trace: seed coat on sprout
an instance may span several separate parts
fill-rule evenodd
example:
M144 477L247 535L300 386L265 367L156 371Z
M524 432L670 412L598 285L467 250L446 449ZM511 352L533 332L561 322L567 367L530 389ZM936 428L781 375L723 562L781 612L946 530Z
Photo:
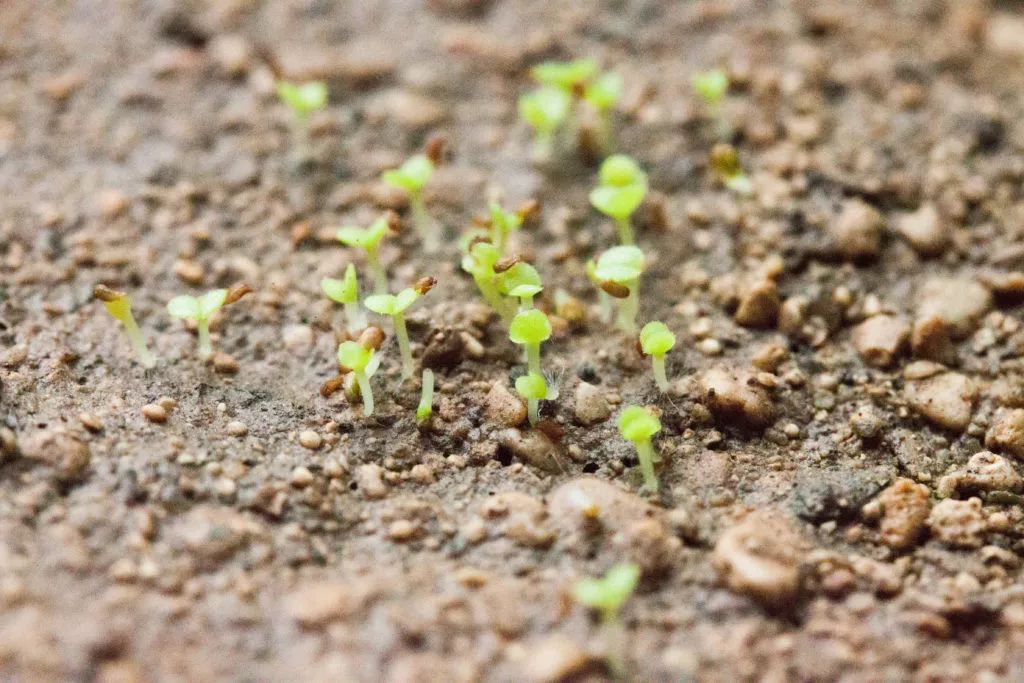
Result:
M406 310L421 296L427 293L435 285L436 279L427 277L420 280L415 287L405 289L394 295L388 294L381 294L367 297L364 303L368 309L378 314L392 317L395 335L398 340L402 362L402 378L407 379L413 376L413 360L404 315Z
M615 246L603 252L591 269L591 277L603 293L620 300L616 322L618 328L628 333L634 333L636 326L635 322L639 306L639 281L645 265L643 252L635 246Z
M376 367L375 362L375 352L373 348L369 348L356 341L347 341L340 344L337 351L337 358L339 365L353 373L356 378L363 404L364 416L371 416L374 410L374 400L369 379Z
M246 294L252 291L248 285L241 284L229 289L221 289L213 290L198 297L187 295L181 295L174 298L167 304L168 313L175 318L191 320L196 324L198 338L198 348L201 358L209 358L212 354L212 348L209 331L209 322L212 316L224 306L236 302Z
M112 289L101 284L94 286L93 297L102 302L110 315L121 324L128 338L131 348L142 365L147 368L153 368L156 363L156 358L148 348L131 310L130 300L127 293Z

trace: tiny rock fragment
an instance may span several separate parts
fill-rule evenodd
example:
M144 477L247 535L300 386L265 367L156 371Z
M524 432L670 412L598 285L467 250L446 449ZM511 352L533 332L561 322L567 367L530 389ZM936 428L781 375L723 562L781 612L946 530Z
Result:
M90 451L88 445L69 432L58 428L39 430L19 440L20 453L27 459L36 461L49 466L58 480L68 482L81 479L85 474L90 463Z
M490 422L508 427L514 427L523 423L527 416L527 410L523 400L508 389L504 382L498 381L493 384L486 397L485 404L485 415Z
M142 414L148 421L159 424L165 423L168 418L168 412L164 407L158 404L148 404L142 407Z
M851 199L844 202L840 215L831 223L830 232L837 252L846 259L853 260L869 259L877 255L879 250L884 218L875 208L858 199Z
M956 349L952 339L952 328L941 316L933 314L916 319L911 336L911 344L912 352L915 357L931 360L940 363L951 365L956 362Z
M868 364L878 367L886 367L892 365L906 347L910 334L910 328L906 321L899 317L887 315L874 315L856 326L852 332L852 340L854 347Z
M960 278L932 278L924 283L918 293L918 319L936 315L947 324L954 339L962 339L973 333L983 317L991 308L993 303L992 296L988 289L972 279Z
M246 424L237 420L233 420L226 425L226 430L229 435L239 437L246 436L248 433L248 428Z
M290 480L291 486L298 488L304 488L310 485L314 481L314 477L312 473L307 467L300 466L293 469Z
M179 260L175 263L174 270L177 277L187 284L196 285L202 284L204 277L204 271L202 266L192 261L184 260Z
M540 429L532 429L524 433L518 429L510 428L501 431L498 435L499 444L508 449L521 461L531 466L550 472L557 472L561 470L558 447Z
M738 419L752 427L765 427L775 419L775 409L766 391L757 383L752 375L745 371L714 368L705 372L699 379L699 387L704 401L712 412L720 419L728 421Z
M796 533L780 515L768 513L756 513L750 515L724 532L716 543L712 557L712 563L729 589L748 596L768 606L782 607L794 600L800 590L801 576L799 559L801 542Z
M741 289L739 293L739 304L734 314L734 320L742 326L756 328L766 328L774 325L779 313L781 302L777 286L773 280L765 279L753 283Z
M546 637L538 642L531 642L527 647L528 656L523 663L522 679L528 683L555 683L574 679L577 674L583 674L592 660L587 651L578 643L565 636L555 634Z
M928 518L928 524L934 537L944 543L953 547L976 548L982 546L987 527L986 519L983 512L981 500L976 497L965 500L946 499L935 505Z
M321 436L316 432L312 430L303 430L298 437L300 445L310 450L316 450L321 447L323 440Z
M215 371L220 374L235 374L239 371L240 367L238 362L235 358L228 354L220 352L216 352L212 359L213 366Z
M1024 459L1024 409L1016 408L1015 409L999 411L985 436L985 446L993 450L1010 454L1017 458Z
M971 421L977 390L973 382L964 375L952 372L946 372L907 384L905 391L906 398L913 409L935 425L956 432L962 432Z
M355 473L355 479L360 490L367 499L380 499L387 495L388 487L383 479L384 471L380 466L373 464L366 464L358 467Z
M406 519L400 519L391 523L388 529L388 537L392 540L400 542L410 540L416 533L416 526L410 521Z
M1021 488L1022 480L1010 461L989 451L982 451L971 456L966 465L941 478L936 491L940 496L947 497L964 492L993 491L1016 491Z
M574 395L574 414L578 422L584 425L591 425L608 419L611 413L611 408L604 394L597 386L581 381L577 386Z
M940 215L935 205L927 202L914 212L903 216L897 221L897 230L910 244L918 253L924 256L932 256L941 254L947 247L951 241L952 235L947 223Z
M929 493L928 488L907 478L899 478L879 494L877 500L881 510L881 519L879 524L881 539L889 547L899 550L908 548L915 544L920 537L925 525L930 509Z

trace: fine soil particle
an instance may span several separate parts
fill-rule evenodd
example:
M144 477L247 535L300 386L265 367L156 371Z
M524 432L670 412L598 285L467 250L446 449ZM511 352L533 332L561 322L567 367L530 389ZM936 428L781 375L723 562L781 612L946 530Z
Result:
M8 2L0 12L0 681L339 681L1020 680L1024 621L1021 460L1024 456L1024 246L1024 18L1014 3L978 0L832 1L394 0L390 2ZM633 222L645 258L637 322L662 320L678 338L665 360L670 389L659 393L635 338L605 324L585 263L616 243L615 226L589 206L600 142L590 116L541 164L516 106L539 60L591 57L623 78L622 94L609 119L613 148L636 158L651 187ZM511 208L536 199L542 209L509 237L510 251L537 267L545 286L533 303L552 322L541 365L557 399L542 402L535 427L514 387L527 364L460 264L459 243L494 198ZM337 226L369 224L390 209L398 213L378 253L393 292L429 276L438 284L406 313L416 374L404 382L391 320L370 316L383 330L373 416L365 417L354 375L337 373L343 311L321 295L319 282L354 264L368 290L366 255L335 240ZM422 250L406 194L382 183L379 175L441 137L448 143L423 201L445 237L438 253ZM626 560L640 566L640 583L612 625L573 601L573 583ZM210 320L211 357L198 356L196 325L167 317L169 299L245 283L254 290ZM643 489L636 448L619 437L616 418L626 404L657 413L657 493ZM144 369L93 292L99 283L126 293L157 365ZM324 80L330 103L299 127L274 92L276 78ZM752 192L731 192L708 165L711 148L731 143ZM695 96L692 75L712 67L726 70L731 87L717 108ZM416 423L422 367L437 377L432 417Z

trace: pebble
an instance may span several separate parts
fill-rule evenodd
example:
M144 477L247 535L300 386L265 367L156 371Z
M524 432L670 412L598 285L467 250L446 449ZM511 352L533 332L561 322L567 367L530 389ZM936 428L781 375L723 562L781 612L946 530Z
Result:
M950 243L952 236L951 231L946 221L942 219L935 205L929 202L924 204L915 212L904 215L897 220L897 230L910 244L918 253L924 256L933 256L941 254Z
M303 430L299 435L298 439L301 446L310 450L316 450L321 447L323 440L321 436L316 432L312 430Z
M70 482L82 479L87 472L90 462L90 450L88 445L70 432L59 428L52 428L35 432L19 440L19 449L24 458L42 463L52 468L55 477L60 481Z
M302 627L311 629L321 627L332 621L351 615L362 603L362 592L354 587L352 581L322 580L309 580L292 590L284 599L285 612Z
M956 364L956 349L952 339L952 328L938 315L933 314L919 318L915 321L911 336L911 348L914 356L949 365Z
M898 316L882 315L874 315L856 326L852 332L852 342L856 350L868 364L878 367L886 367L892 365L907 346L910 335L910 328L906 320Z
M705 372L699 379L699 388L704 401L712 412L720 419L726 421L738 419L753 427L765 427L775 419L775 410L773 404L766 391L758 385L750 373L740 370L729 370L722 368L714 368Z
M493 384L485 399L485 416L490 422L507 427L514 427L523 423L527 417L527 407L520 397L512 393L501 380Z
M881 517L879 527L882 542L893 549L901 550L912 546L918 541L925 526L930 509L929 491L927 487L906 478L899 478L881 492L876 500Z
M302 465L293 469L290 478L290 482L293 487L300 488L304 488L313 483L314 477L311 471Z
M982 451L972 455L966 465L942 477L939 482L936 491L940 496L949 497L963 492L990 491L1018 491L1022 484L1021 478L1010 461L989 451Z
M935 505L928 518L928 525L936 539L950 546L966 548L977 548L982 545L987 526L980 499L973 497L965 500L946 499Z
M236 374L240 368L238 361L230 355L220 352L216 352L212 360L215 371L221 374Z
M991 426L985 436L985 446L993 450L1008 453L1017 458L1024 459L1024 409L1017 408L1010 410L1002 410L998 412Z
M611 412L611 408L602 390L596 386L584 381L580 381L576 388L574 395L574 414L578 422L583 425L590 425L609 419Z
M355 478L359 488L367 499L379 499L385 497L388 491L388 485L383 481L384 471L380 466L373 464L364 464L357 468L355 474Z
M143 415L148 421L159 424L167 423L168 417L168 411L162 406L158 404L148 404L142 407L141 411Z
M314 335L312 327L305 325L289 325L284 327L282 335L284 346L293 354L302 354L311 349L314 343Z
M584 676L593 659L584 647L574 640L564 635L553 634L537 642L530 642L525 649L528 654L523 663L522 679L528 683L557 683L561 681L576 680L577 676Z
M520 460L533 467L550 472L559 472L563 470L559 460L558 447L542 432L538 430L530 430L524 433L516 428L502 430L497 436L499 443L510 450Z
M879 251L884 220L883 216L873 207L859 199L850 199L845 202L838 217L832 222L830 232L838 253L845 258L851 260L867 259L876 256Z
M905 396L911 407L936 426L956 432L963 432L971 421L977 390L973 382L964 375L952 372L945 372L925 379L909 383L905 389Z
M723 350L722 344L717 339L711 338L707 338L699 341L696 346L701 353L707 356L717 356L721 354Z
M400 519L391 523L388 528L388 537L392 540L400 542L410 540L416 534L417 528L412 522L406 519Z
M859 407L850 415L850 425L856 435L862 439L874 439L880 434L884 425L883 418L873 406L869 405L864 405Z
M100 418L94 414L90 413L82 413L77 416L79 421L89 432L97 433L103 430L104 424Z
M247 435L249 430L246 424L237 420L233 420L226 425L226 430L229 435L237 437L243 437Z
M767 328L774 325L778 317L781 301L776 283L769 279L763 279L741 289L739 303L734 315L734 319L738 325L754 328Z
M789 524L780 515L765 512L752 514L726 530L716 542L712 556L712 564L730 590L746 595L768 606L784 606L795 598L800 589L800 540Z
M204 271L201 265L192 261L184 260L179 260L175 262L174 271L177 277L187 284L196 285L202 284L204 276Z
M918 293L918 319L936 315L949 326L951 336L956 339L962 339L972 334L985 314L991 309L993 302L992 296L988 289L972 279L960 278L932 278L924 283Z

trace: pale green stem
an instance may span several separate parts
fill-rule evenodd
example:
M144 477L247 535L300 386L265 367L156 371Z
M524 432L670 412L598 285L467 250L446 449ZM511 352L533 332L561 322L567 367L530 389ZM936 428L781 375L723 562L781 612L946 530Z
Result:
M630 293L626 298L620 301L618 310L617 327L626 332L631 333L636 330L636 324L635 322L638 310L638 281L629 283Z
M541 374L540 365L540 343L534 343L532 344L526 344L527 354L528 372L532 374L535 373L539 375Z
M497 222L493 222L491 228L491 240L497 249L499 254L504 254L508 234L506 230L501 227Z
M655 457L651 441L647 440L635 444L639 460L641 472L643 476L645 487L655 493L658 489L658 481L654 471L654 466Z
M398 341L403 368L402 375L403 380L411 377L413 373L413 360L407 330L403 313L398 313L393 316L394 331Z
M308 124L308 116L304 114L296 113L295 120L293 127L293 136L295 147L296 158L300 163L312 157L311 142Z
M374 402L369 379L364 371L354 371L359 388L363 403L363 408L364 416L368 416L372 415L374 408Z
M494 285L482 277L474 277L475 281L483 297L502 318L506 324L510 323L513 315L506 303Z
M378 251L376 247L367 250L367 259L374 285L374 290L376 294L384 294L388 293L388 282L387 275L380 261Z
M545 131L537 130L534 146L534 159L539 162L547 162L554 156L554 130L549 130Z
M428 420L432 413L432 407L434 388L434 374L432 370L428 369L424 369L422 375L422 379L421 398L417 408L416 414L418 423L422 423Z
M669 384L666 376L665 361L665 357L662 353L661 355L652 355L652 368L656 384L663 393L668 392L669 388Z
M203 358L209 358L212 354L212 348L209 331L209 321L205 319L196 320L198 336L198 345L199 355Z
M605 657L611 671L615 678L621 680L626 678L625 646L624 629L620 620L614 610L601 610L601 627L606 650Z
M629 216L616 218L616 224L621 244L625 246L632 245L634 244L634 236L632 227Z
M527 310L533 308L533 295L527 295L522 297L521 296L521 301L520 310Z
M417 190L409 193L409 202L414 224L420 235L424 249L428 252L433 252L437 250L439 240L434 222L431 218L427 211L423 201L421 191Z
M366 321L358 302L346 302L344 306L347 324L347 328L350 333L354 334L366 326Z
M535 425L539 419L539 399L527 399L528 411L528 418L531 425Z
M609 294L602 290L599 290L598 294L599 298L600 312L600 318L602 322L606 324L611 322L613 314L612 305L612 298Z
M127 317L121 321L123 325L131 346L134 352L144 367L151 368L155 366L156 361L155 357L149 350L146 344L139 328L133 316L129 313Z

